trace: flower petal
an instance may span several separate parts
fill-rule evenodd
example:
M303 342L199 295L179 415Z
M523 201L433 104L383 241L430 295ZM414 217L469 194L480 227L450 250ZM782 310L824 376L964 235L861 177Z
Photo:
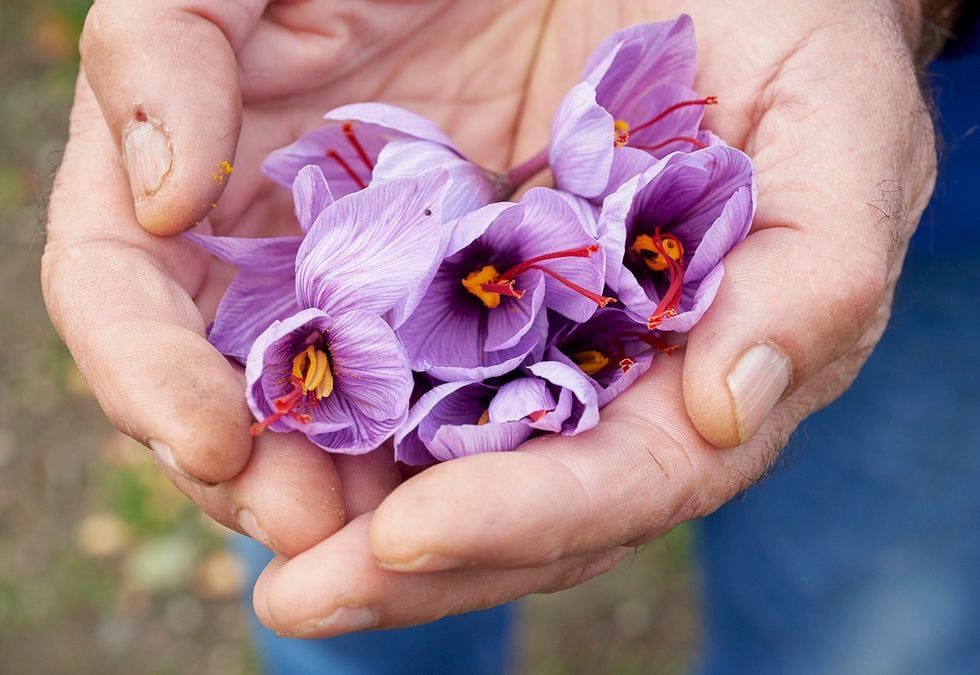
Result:
M587 198L595 197L606 187L613 158L614 122L612 115L596 102L596 92L588 82L582 82L571 89L560 104L552 126L549 159L556 186L560 189Z
M295 213L301 229L304 234L308 232L316 219L323 210L335 201L321 169L315 165L309 165L300 170L292 186Z
M429 141L407 140L390 142L382 151L375 166L373 182L382 182L421 175L437 167L447 170L452 178L452 183L443 203L443 220L458 218L497 200L498 192L493 175L463 157L447 146Z
M273 276L284 275L293 276L296 263L296 256L302 242L302 237L277 237L257 238L229 237L206 235L194 232L185 232L182 236L208 251L217 258L242 270L246 270L260 274Z
M462 387L485 387L481 384L461 381L438 385L422 395L409 411L406 420L396 432L394 437L395 459L413 466L432 464L435 460L428 451L419 436L419 425L432 411L439 402ZM488 387L486 397L492 396L492 389ZM478 418L482 410L476 413Z
M456 149L454 143L434 122L423 116L405 109L382 103L355 103L333 109L323 117L328 120L339 121L354 121L375 126L396 134L401 137L411 137L440 144L454 150Z
M574 435L593 427L599 422L598 397L592 382L579 368L559 362L553 361L543 361L527 367L529 371L535 375L569 391L574 395L575 400L572 405L572 410L567 420L563 423L561 433L565 435Z
M421 299L441 259L446 237L441 217L441 203L450 182L447 172L436 170L417 178L398 180L376 185L338 200L320 215L297 254L296 294L301 304L319 308L336 315L359 308L380 315L392 310L391 323L396 327L412 312Z
M208 339L223 355L232 356L244 364L254 340L272 324L292 316L300 309L296 301L293 276L266 276L242 270L236 277L226 291L219 304L214 321L208 333Z
M441 461L445 461L459 457L488 452L502 452L514 450L531 435L532 429L521 422L508 422L506 423L489 423L482 425L445 425L439 428L432 440L427 445L432 456Z
M494 351L511 348L518 344L524 335L533 328L536 317L541 310L546 297L546 280L540 271L532 270L519 276L520 282L519 290L524 290L525 296L520 299L503 297L498 308L487 310L486 333L484 349L488 351Z
M502 385L488 407L490 422L500 423L523 420L533 413L552 410L556 404L554 397L548 389L545 380L526 376Z

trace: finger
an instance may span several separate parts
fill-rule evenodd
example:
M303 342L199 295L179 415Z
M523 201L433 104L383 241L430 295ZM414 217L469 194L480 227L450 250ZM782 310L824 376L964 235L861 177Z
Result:
M229 528L251 537L274 552L288 558L303 552L336 532L344 525L346 517L341 481L329 454L311 443L302 434L265 434L257 439L247 465L235 478L215 486L203 486L176 473L167 465L158 461L162 469L176 486L214 520Z
M515 568L547 565L566 558L649 540L685 520L708 513L761 476L785 440L784 434L805 402L787 401L781 411L786 420L770 419L768 428L750 444L724 453L703 441L687 420L680 392L682 359L676 356L656 358L650 372L604 409L598 427L574 437L546 436L524 445L519 452L474 455L433 466L396 489L376 511L371 530L372 549L383 566L401 572L427 572L473 566Z
M574 586L610 569L630 553L631 549L618 549L600 554L565 560L550 566L527 570L502 571L469 569L410 576L378 568L368 543L369 514L351 523L333 537L287 562L280 558L272 562L259 578L253 596L256 613L265 626L291 637L316 638L369 629L403 627L436 620L444 616L494 606L534 592L551 592Z
M126 0L101 0L90 10L81 40L81 52L85 68L126 167L138 221L151 233L172 234L191 226L209 211L229 178L241 124L241 95L234 51L255 28L269 0L213 3L202 0L149 0L137 3Z
M931 193L935 162L931 122L918 90L911 54L899 35L879 35L881 28L868 31L867 40L877 40L900 58L878 67L851 57L821 32L797 53L790 56L766 93L766 111L747 139L746 151L753 157L760 181L759 206L753 233L725 259L725 277L712 307L690 334L683 392L691 418L704 437L719 447L732 447L751 438L778 400L807 383L816 373L851 350L875 319L887 291L897 277L907 241ZM874 96L841 96L840 91L859 91L870 78L876 81Z
M71 136L50 202L47 244L42 263L42 286L50 316L110 420L125 433L152 447L159 457L186 478L214 484L232 478L245 466L251 447L250 414L244 402L242 376L204 338L204 323L190 296L201 283L207 260L203 253L180 239L164 240L145 233L135 224L124 173L106 126L83 75L79 83L71 124Z
M394 459L392 448L387 444L374 451L363 455L334 455L333 460L340 478L343 491L343 497L348 518L353 519L367 512L374 510L401 481L401 476Z

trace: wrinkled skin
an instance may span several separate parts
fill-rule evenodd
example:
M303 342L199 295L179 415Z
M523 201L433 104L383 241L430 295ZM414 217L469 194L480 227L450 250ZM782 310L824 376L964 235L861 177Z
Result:
M280 554L261 577L253 599L262 622L286 634L320 637L368 627L406 625L576 584L613 566L635 545L716 508L762 476L797 422L845 390L883 330L905 246L931 191L934 169L931 122L917 89L913 64L917 3L825 1L779 6L760 1L672 0L656 3L579 1L413 2L236 2L99 0L82 39L83 64L64 163L53 194L42 280L50 314L108 415L120 429L152 447L167 476L217 521L256 536ZM153 236L181 231L218 203L209 220L219 234L280 234L295 227L288 193L263 179L256 168L267 153L317 125L323 111L345 102L380 99L434 117L474 161L499 170L532 155L547 141L551 114L593 46L619 26L674 16L684 10L694 17L700 49L698 91L722 99L706 116L707 126L754 157L761 191L754 231L726 260L727 273L715 304L690 336L687 350L659 359L638 383L604 410L600 426L575 438L553 437L527 443L523 452L469 457L434 467L404 482L384 451L358 458L329 457L297 435L249 438L242 374L208 345L202 332L233 273L181 240ZM773 344L792 366L790 390L771 414L738 419L725 376L749 346ZM120 132L141 112L168 128L175 159L160 188L133 201L120 152ZM211 177L220 161L235 159L232 180Z

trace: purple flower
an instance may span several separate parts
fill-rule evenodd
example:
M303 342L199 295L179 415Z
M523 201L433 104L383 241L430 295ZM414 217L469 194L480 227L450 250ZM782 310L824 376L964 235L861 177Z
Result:
M317 309L305 309L283 321L274 322L255 341L248 356L246 368L246 397L253 414L262 421L253 425L253 436L269 428L279 432L300 431L325 450L358 455L374 449L405 421L413 382L403 349L389 326L377 315L363 311L353 311L333 317Z
M328 112L325 117L330 124L304 135L292 144L271 153L262 166L264 174L288 189L303 166L314 165L321 169L332 192L338 198L364 188L369 184L417 176L438 168L448 171L454 182L443 206L444 219L454 218L497 200L502 178L468 161L446 135L431 121L407 110L379 103L362 103L343 106Z
M395 434L395 458L409 465L423 465L472 454L513 450L537 431L557 432L572 436L593 427L599 419L596 393L590 382L578 368L555 362L541 362L530 366L519 376L500 384L458 381L439 385L422 396L409 412L408 420Z
M640 326L623 311L615 308L602 308L597 311L593 317L584 323L554 321L545 358L579 368L591 381L597 393L598 407L603 407L620 394L648 370L655 355L660 351L669 354L677 347L663 342L659 333Z
M309 203L296 204L306 238L250 239L194 236L190 237L221 258L240 267L239 274L224 296L208 338L220 350L246 364L247 396L252 411L260 421L252 432L300 430L325 449L355 454L368 451L389 435L404 419L413 385L405 351L392 330L419 302L441 259L449 234L439 211L450 181L445 171L437 170L415 179L396 180L353 193L320 209L311 225L303 225L320 206ZM299 199L314 199L321 206L326 203L317 167L308 168L293 187Z
M616 292L628 315L651 329L686 332L699 320L713 299L724 273L723 258L732 247L747 236L755 210L756 190L755 177L751 161L742 152L723 145L716 145L688 154L675 152L625 184L605 200L599 219L599 235L607 256L607 283Z
M594 51L584 69L584 80L568 93L560 106L553 123L550 162L557 186L566 191L599 201L626 181L651 165L656 159L675 151L688 151L711 144L716 138L699 131L704 106L718 103L714 97L701 98L692 89L695 73L696 47L692 20L683 14L674 21L637 25L614 33Z
M519 204L500 203L489 205L454 222L446 258L438 269L422 301L399 329L399 335L406 347L414 370L424 371L441 380L481 380L514 370L534 349L542 349L546 331L545 307L576 321L588 320L597 307L613 300L602 296L604 259L590 223L583 224L581 212L553 190L538 188L530 190Z

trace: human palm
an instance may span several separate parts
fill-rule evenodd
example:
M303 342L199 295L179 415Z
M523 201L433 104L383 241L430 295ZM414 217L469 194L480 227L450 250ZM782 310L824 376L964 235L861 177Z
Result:
M134 114L134 101L166 123L176 151L169 176L160 191L137 200L136 215L151 232L175 233L207 212L217 233L255 236L295 229L289 193L263 179L257 167L267 153L315 126L325 109L351 101L378 100L412 109L439 122L471 160L502 171L546 145L551 116L594 45L620 26L690 13L700 42L697 90L721 98L705 125L752 156L760 179L759 209L753 234L726 259L727 275L713 307L691 334L685 353L657 359L647 376L605 409L599 427L572 439L549 437L526 444L524 452L469 457L432 468L404 482L384 451L361 458L330 457L298 435L264 435L251 447L241 374L205 343L202 332L233 272L181 241L154 237L136 228L123 165L82 77L66 159L52 203L44 286L52 315L113 422L142 441L162 440L175 459L164 470L217 520L252 533L281 554L256 587L256 609L265 622L285 632L320 635L377 625L407 624L579 582L619 561L630 545L713 509L760 477L800 418L842 392L881 333L906 240L929 194L932 179L931 128L915 85L914 66L897 1L856 8L830 1L775 14L762 3L675 0L661 3L557 2L358 3L341 11L335 2L278 2L258 18L263 2L229 3L219 31L198 16L148 35L142 49L168 58L148 64L121 47L119 27L148 24L123 3L99 3L103 18L90 26L84 66L117 138ZM235 155L235 170L227 186L216 166ZM238 137L236 80L240 82L244 108ZM772 346L762 357L742 358L760 344ZM173 82L202 82L210 86L173 90ZM120 77L127 67L138 71L142 78ZM187 476L221 485L202 488Z

